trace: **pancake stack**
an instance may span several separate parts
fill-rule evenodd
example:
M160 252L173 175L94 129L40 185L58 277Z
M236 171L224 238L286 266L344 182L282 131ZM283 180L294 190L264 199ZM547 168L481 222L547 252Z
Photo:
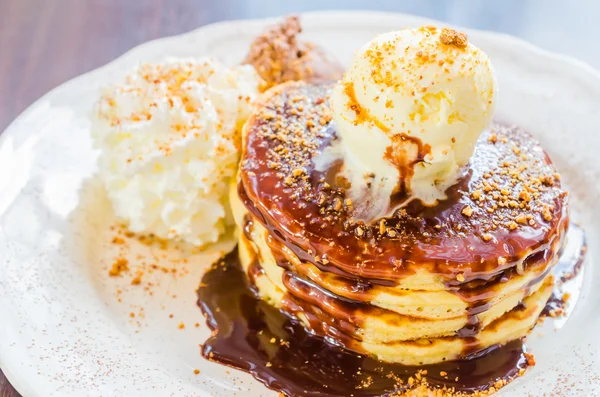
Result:
M338 172L344 165L335 162L327 172L315 170L315 162L338 139L329 104L330 87L294 82L276 86L264 94L244 128L241 165L237 181L231 190L230 198L239 230L239 249L242 265L259 296L330 343L389 362L411 365L429 364L466 358L525 336L537 321L553 290L552 269L558 259L568 224L566 193L560 188L560 179L547 155L530 135L518 128L495 124L478 141L475 152L458 183L446 191L447 199L430 208L415 200L390 212L391 216L367 223L353 217L354 204L346 195L348 183Z

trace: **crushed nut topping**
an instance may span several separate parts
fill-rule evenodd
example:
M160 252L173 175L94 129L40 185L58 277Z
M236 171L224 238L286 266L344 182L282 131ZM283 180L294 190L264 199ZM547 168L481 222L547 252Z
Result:
M465 48L468 44L468 38L466 34L449 28L442 28L440 36L440 40L443 44L448 45L452 45L461 48Z
M329 58L321 48L312 43L302 41L298 37L302 30L299 16L289 16L280 23L269 28L251 44L250 50L243 63L253 65L265 83L265 89L287 81L328 82L334 82L342 76L342 68L337 62Z

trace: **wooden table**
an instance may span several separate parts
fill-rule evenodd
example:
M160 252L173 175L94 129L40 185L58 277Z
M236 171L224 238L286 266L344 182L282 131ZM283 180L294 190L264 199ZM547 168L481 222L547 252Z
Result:
M137 44L162 36L178 34L217 20L273 16L310 10L338 8L357 9L371 8L417 14L446 21L453 24L501 31L522 37L549 49L579 57L596 67L600 67L600 55L595 42L600 35L600 24L595 24L600 11L600 3L593 0L582 0L575 5L561 0L536 1L510 0L495 2L462 0L450 1L435 0L418 2L410 0L390 0L374 2L366 0L305 0L297 2L274 0L40 0L0 0L0 132L27 106L50 89L75 76L105 64ZM0 397L14 397L19 395L10 385L0 370Z

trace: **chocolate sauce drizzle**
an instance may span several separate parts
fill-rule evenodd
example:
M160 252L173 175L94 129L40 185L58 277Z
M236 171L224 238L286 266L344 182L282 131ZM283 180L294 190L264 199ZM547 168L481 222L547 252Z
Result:
M494 347L487 352L468 360L418 367L410 367L386 363L342 349L310 334L298 323L255 296L239 264L237 250L225 257L222 263L205 274L198 292L200 305L214 334L203 346L202 353L204 357L248 372L268 387L281 392L288 396L383 396L406 390L409 377L414 377L419 370L427 370L427 379L433 387L449 387L468 392L488 389L497 379L509 379L515 377L521 368L526 368L523 343L519 340L500 347Z
M427 144L423 144L420 139L404 133L399 133L392 137L393 144L387 147L384 157L399 170L400 187L396 191L395 195L400 196L404 199L410 194L410 181L414 174L416 165L423 162L426 156L431 153L431 147ZM414 147L416 152L416 156L411 156L406 154ZM400 201L397 197L396 200ZM412 159L409 161L406 159Z
M526 348L522 340L513 341L503 346L494 346L462 360L424 366L414 367L386 363L341 348L311 334L298 322L257 297L239 263L238 254L236 249L205 274L198 292L198 302L214 335L203 344L202 354L205 358L248 372L268 387L281 392L287 396L387 396L407 390L409 377L414 377L420 371L426 370L429 388L450 388L468 393L486 390L499 380L509 380L517 376L521 369L527 368ZM585 238L580 228L571 224L567 245L556 269L574 275L582 267ZM472 337L465 330L464 339Z

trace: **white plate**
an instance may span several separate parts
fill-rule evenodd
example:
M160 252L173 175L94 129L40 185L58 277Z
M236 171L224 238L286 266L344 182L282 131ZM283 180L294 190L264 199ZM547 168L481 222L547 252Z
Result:
M1 137L0 152L0 366L14 386L26 396L185 396L276 395L246 374L203 360L197 347L210 334L195 303L195 291L203 271L228 243L204 253L191 254L188 263L175 266L188 275L172 276L159 272L143 278L160 283L152 288L153 297L140 286L129 286L130 278L109 278L107 270L116 254L109 226L114 222L109 206L94 178L96 153L92 151L87 116L101 86L123 75L138 62L157 60L165 56L197 56L212 54L229 63L238 62L245 53L250 40L271 20L227 22L208 26L184 35L157 40L138 47L110 64L66 83L45 95L20 116ZM502 119L517 123L532 131L547 147L570 189L573 217L586 227L590 248L579 299L566 322L547 321L529 337L538 364L499 394L506 396L542 396L554 392L561 396L600 396L600 288L600 275L593 263L600 246L600 215L596 208L600 197L600 116L600 74L587 66L564 57L546 52L508 36L469 30L470 38L490 55L497 70L501 90L498 115ZM303 21L307 38L320 43L347 64L355 49L378 33L433 22L407 15L364 12L337 12L306 14ZM150 255L148 246L131 247ZM182 331L177 327L181 321L187 326ZM170 257L180 255L175 251L168 251ZM158 262L172 263L159 257Z

